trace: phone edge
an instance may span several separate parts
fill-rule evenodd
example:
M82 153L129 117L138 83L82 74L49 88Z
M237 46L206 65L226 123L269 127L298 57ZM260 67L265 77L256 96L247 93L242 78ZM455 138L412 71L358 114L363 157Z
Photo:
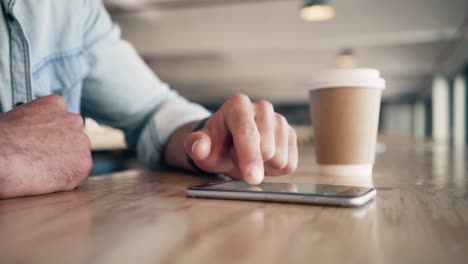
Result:
M222 199L235 200L263 201L272 202L280 202L304 204L325 205L329 205L347 207L358 207L366 204L376 196L376 192L374 188L361 196L349 198L326 196L296 195L269 193L251 193L245 192L217 191L210 190L210 191L187 189L185 192L188 197L197 198Z

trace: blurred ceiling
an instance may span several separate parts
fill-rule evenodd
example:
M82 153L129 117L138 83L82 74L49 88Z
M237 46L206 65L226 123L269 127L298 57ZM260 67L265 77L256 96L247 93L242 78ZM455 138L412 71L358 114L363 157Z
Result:
M186 97L199 102L221 102L234 92L244 92L256 99L265 98L277 103L302 102L307 101L306 82L315 71L336 66L336 53L349 46L355 50L360 67L378 68L388 83L384 95L388 99L414 94L422 94L430 88L432 74L440 72L451 73L468 59L468 24L464 23L468 8L467 0L332 0L338 16L334 20L322 22L306 22L300 19L298 12L303 2L298 0L106 0L106 5L114 20L121 26L124 38L134 44L138 51L159 76Z

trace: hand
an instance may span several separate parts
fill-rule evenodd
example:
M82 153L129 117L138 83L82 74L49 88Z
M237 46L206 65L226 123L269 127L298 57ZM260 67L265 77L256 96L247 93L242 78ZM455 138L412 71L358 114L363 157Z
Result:
M252 103L246 95L238 94L231 97L208 121L204 128L187 136L184 144L186 152L200 168L208 172L224 173L234 178L242 179L251 184L257 184L261 183L265 175L273 176L290 174L296 169L298 161L297 141L295 132L284 117L274 112L272 104L266 101Z
M30 102L0 116L0 198L6 198L42 194L73 189L86 179L92 167L92 162L89 138L83 133L83 120L80 115L67 112L65 103L59 95L52 95Z

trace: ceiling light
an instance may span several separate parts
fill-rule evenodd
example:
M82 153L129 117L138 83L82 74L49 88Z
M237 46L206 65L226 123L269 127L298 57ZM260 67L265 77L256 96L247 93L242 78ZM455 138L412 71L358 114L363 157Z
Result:
M325 0L307 0L305 3L304 7L301 9L300 13L302 18L307 21L323 21L328 20L334 17L335 17L335 10L329 3L329 1Z

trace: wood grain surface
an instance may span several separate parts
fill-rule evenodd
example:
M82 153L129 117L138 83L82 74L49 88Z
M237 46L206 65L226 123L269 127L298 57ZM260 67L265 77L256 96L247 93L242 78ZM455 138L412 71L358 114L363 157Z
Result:
M340 208L304 205L186 198L183 191L186 187L208 181L202 178L176 172L151 172L143 169L90 178L83 186L74 191L27 198L0 200L0 263L269 263L468 263L468 187L465 149L454 149L442 144L414 143L410 142L400 143L390 142L377 157L374 178L377 194L376 200L361 208ZM339 183L345 181L352 183L352 179L330 179L314 174L314 159L311 145L301 147L301 161L298 171L292 176L266 179L266 181Z

